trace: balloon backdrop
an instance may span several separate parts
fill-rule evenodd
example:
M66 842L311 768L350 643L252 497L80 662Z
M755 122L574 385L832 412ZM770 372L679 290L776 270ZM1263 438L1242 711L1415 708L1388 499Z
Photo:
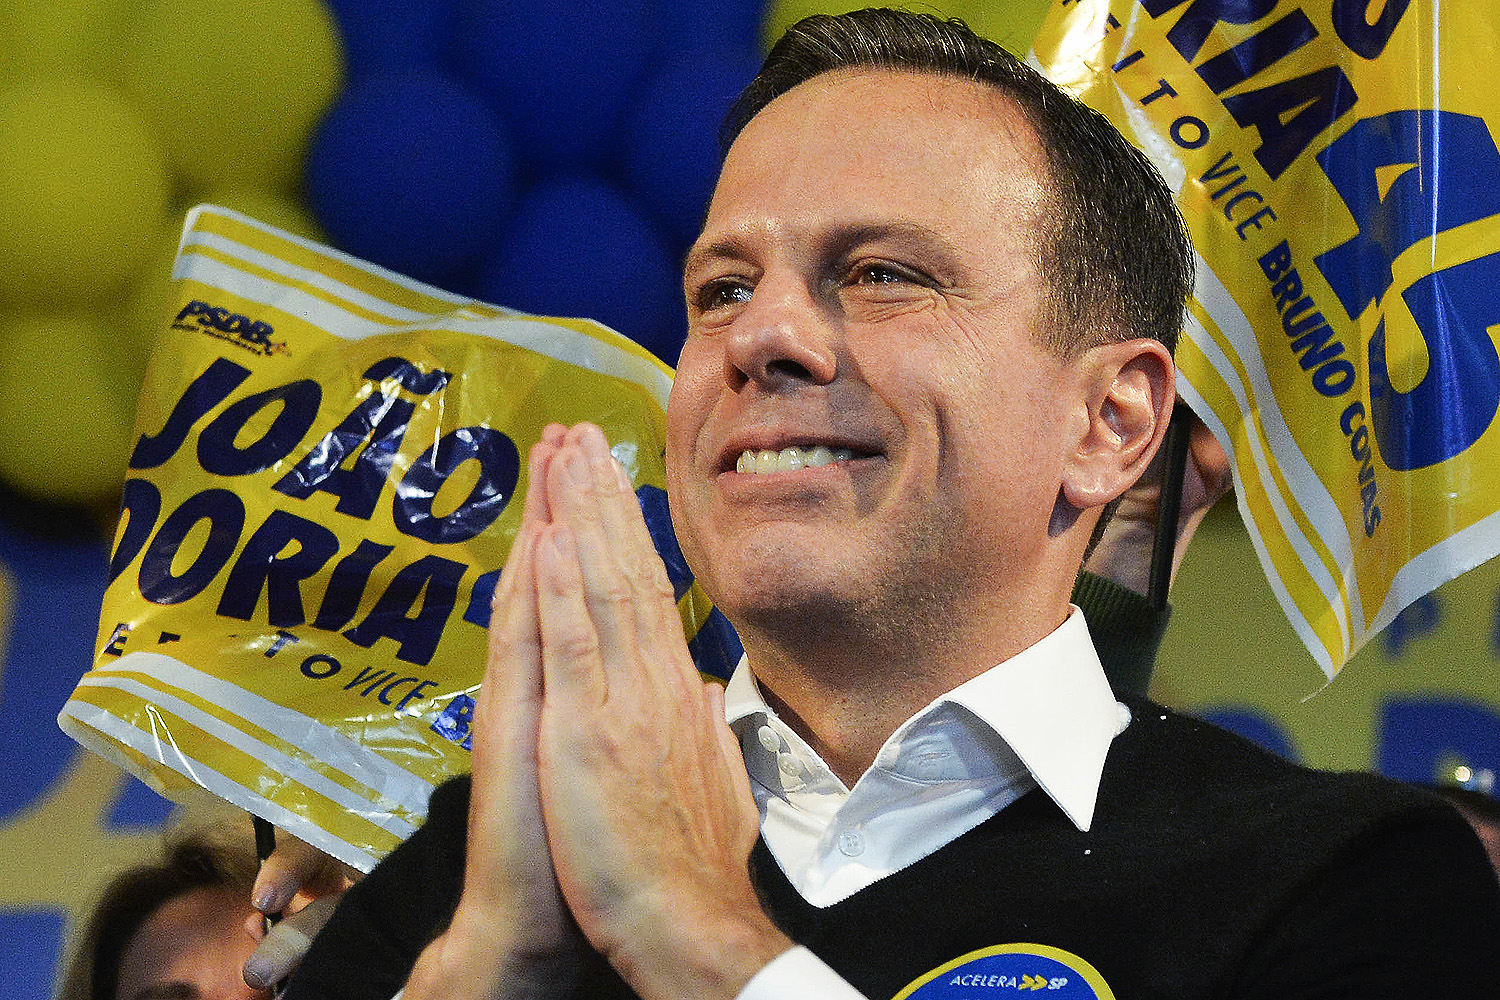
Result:
M473 89L439 68L416 67L387 71L355 80L323 120L310 149L306 190L310 206L336 244L350 252L409 275L441 285L451 284L458 270L494 244L513 199L514 175L511 141L502 121Z
M157 326L181 212L192 203L217 195L255 202L297 195L304 153L312 130L344 83L339 28L320 0L50 0L6 5L0 15L0 279L0 483L35 500L105 510L118 503L149 329Z
M140 371L162 317L182 211L199 201L215 201L457 292L540 313L592 315L674 362L684 333L678 266L702 219L721 158L717 128L725 110L756 69L767 38L806 13L859 5L766 0L563 0L527 5L499 0L50 0L0 7L0 309L0 483L37 500L112 508L122 480ZM1021 51L1033 37L1048 0L952 1L933 11L962 17Z

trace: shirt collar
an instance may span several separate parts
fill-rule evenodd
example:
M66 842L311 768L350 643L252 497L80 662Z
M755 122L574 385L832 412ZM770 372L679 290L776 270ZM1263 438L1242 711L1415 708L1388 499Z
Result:
M1082 613L1074 606L1062 625L1030 647L945 694L904 723L890 739L895 742L949 704L964 708L975 724L996 733L1038 784L1080 830L1087 831L1091 824L1104 763L1111 742L1129 721L1129 711L1115 700L1098 659ZM774 717L757 687L747 660L743 658L726 686L726 720L733 725L749 719Z
M725 709L726 721L732 726L744 719L760 715L770 716L774 714L765 701L748 665L748 656L742 655L725 688Z

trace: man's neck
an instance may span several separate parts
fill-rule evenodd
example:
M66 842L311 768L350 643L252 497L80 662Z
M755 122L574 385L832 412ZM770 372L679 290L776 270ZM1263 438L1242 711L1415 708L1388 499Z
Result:
M757 640L757 635L743 634L751 670L768 704L850 788L869 767L890 735L910 717L941 696L1040 640L1065 620L1064 611L1009 618L1002 627L984 631L950 627L939 635L851 636L846 632L824 631L816 640L804 635L794 642Z

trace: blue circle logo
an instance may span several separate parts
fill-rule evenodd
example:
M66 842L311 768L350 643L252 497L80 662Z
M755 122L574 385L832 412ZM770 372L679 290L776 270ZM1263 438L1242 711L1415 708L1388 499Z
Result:
M894 1000L966 1000L973 998L1008 999L1017 995L1045 997L1049 1000L1115 1000L1113 992L1094 967L1078 956L1064 950L1040 944L1015 943L994 946L968 953L920 977L895 996Z

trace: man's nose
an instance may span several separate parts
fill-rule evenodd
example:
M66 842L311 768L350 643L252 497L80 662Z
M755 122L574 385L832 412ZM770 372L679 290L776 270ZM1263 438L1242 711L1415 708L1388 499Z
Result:
M731 325L724 338L726 381L737 390L749 384L774 393L807 385L827 385L837 374L838 361L836 329L830 317L813 295L802 282L762 280L744 309Z

